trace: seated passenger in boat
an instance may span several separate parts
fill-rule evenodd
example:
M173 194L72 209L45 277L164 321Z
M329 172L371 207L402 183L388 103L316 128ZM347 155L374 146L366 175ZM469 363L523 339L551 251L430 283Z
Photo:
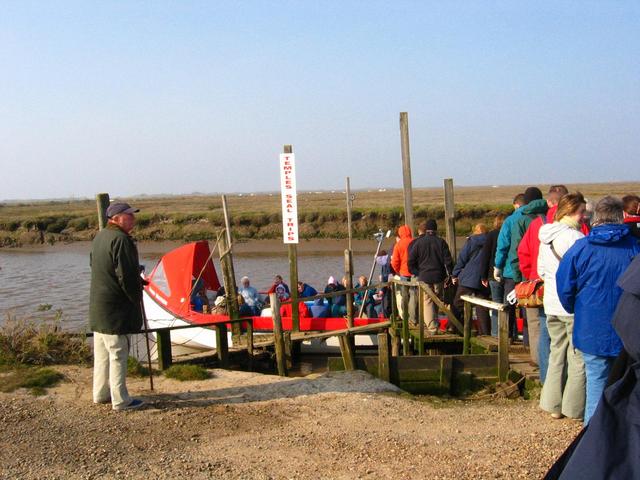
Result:
M207 313L209 310L209 301L206 292L206 288L203 283L201 278L193 287L191 298L191 302L193 311Z
M267 292L267 294L276 293L278 299L282 302L290 297L290 290L287 284L284 283L282 276L276 275L274 279L274 282Z
M251 286L249 277L245 276L241 280L241 286L238 291L244 302L240 309L240 315L245 316L256 316L261 314L262 304L257 289Z
M363 304L364 303L363 313L367 315L368 318L377 318L377 314L375 310L375 300L374 296L376 293L375 289L369 289L369 290L358 292L354 295L355 306L358 314L359 314ZM366 276L362 275L358 279L358 283L357 287L359 288L368 286L368 281Z
M318 294L317 290L311 286L303 282L299 281L297 289L298 289L298 298L303 298L310 297L314 296Z
M346 299L344 295L339 296L326 298L332 316L342 316L346 314ZM333 276L329 277L328 282L324 290L324 293L331 293L345 290L345 286L338 284Z

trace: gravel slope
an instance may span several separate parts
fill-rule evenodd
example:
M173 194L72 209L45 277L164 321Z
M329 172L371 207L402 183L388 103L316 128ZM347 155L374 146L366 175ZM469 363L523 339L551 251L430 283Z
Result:
M184 383L157 377L155 393L149 392L145 380L130 379L130 390L149 402L145 409L129 412L112 412L109 406L91 404L91 371L85 368L63 367L68 381L38 399L23 392L0 395L0 478L48 479L61 478L201 479L212 478L264 479L275 478L391 478L404 479L539 478L579 431L581 424L568 420L553 420L537 408L536 402L520 400L444 401L433 399L422 401L397 392L396 388L363 372L329 374L301 379L285 379L267 375L213 370L214 378L206 381Z

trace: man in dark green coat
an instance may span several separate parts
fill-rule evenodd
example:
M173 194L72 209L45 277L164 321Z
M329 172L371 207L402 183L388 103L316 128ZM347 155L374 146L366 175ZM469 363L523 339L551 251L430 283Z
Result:
M140 332L143 323L141 307L142 295L142 283L136 245L129 234L135 225L134 213L140 211L131 207L126 203L112 203L106 211L108 225L97 234L92 244L91 256L90 319L90 327L94 334L94 362L93 399L94 403L111 403L114 410L125 410L139 407L143 404L142 400L130 398L126 386L126 378L129 347L129 334Z

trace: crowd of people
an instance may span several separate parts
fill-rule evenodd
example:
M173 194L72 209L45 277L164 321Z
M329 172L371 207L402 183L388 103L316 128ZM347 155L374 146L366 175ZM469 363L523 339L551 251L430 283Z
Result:
M428 285L450 308L457 318L462 318L464 308L463 295L472 295L508 305L509 333L512 342L522 342L529 347L531 363L538 366L543 387L539 406L555 418L570 417L588 423L596 408L616 358L624 347L611 321L623 289L616 283L640 250L640 197L631 194L621 199L606 196L593 205L578 192L571 192L563 185L553 185L545 195L534 185L513 198L513 211L510 215L496 214L491 228L482 223L476 224L454 263L449 246L438 234L436 221L432 219L420 222L415 236L408 224L397 227L395 242L389 253L381 251L377 259L383 283L391 276L399 280L418 280ZM373 288L353 294L355 315L371 317L388 317L391 312L390 288ZM337 317L347 315L347 295L337 295L316 300L310 306L300 303L300 316ZM259 315L268 299L251 286L248 277L243 277L239 291L241 315ZM418 296L416 287L401 286L396 303L400 316L406 314L411 325L418 326ZM498 335L497 312L476 305L474 325L479 335ZM545 283L541 303L521 307L517 303L516 287L523 282ZM433 335L441 333L437 306L429 295L424 295L423 316L426 332ZM279 274L265 294L275 293L285 308L291 295L289 287ZM339 282L331 275L322 293L333 293L345 290L348 281L345 277ZM308 283L298 282L298 298L314 297L319 292ZM368 287L368 277L360 276L354 287ZM518 328L518 318L523 321L522 336ZM448 332L455 332L455 326L447 325Z

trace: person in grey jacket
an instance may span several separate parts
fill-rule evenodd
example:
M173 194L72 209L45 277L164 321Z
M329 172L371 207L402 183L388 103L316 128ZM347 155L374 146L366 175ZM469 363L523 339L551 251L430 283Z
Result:
M90 259L91 268L90 304L89 319L94 341L94 360L93 399L94 403L111 403L113 410L124 410L138 408L143 404L142 400L131 398L126 387L126 379L129 345L129 334L140 332L143 323L141 306L143 281L140 272L137 249L133 240L129 235L135 224L134 213L139 211L124 203L112 203L106 211L108 225L99 232L93 240Z

